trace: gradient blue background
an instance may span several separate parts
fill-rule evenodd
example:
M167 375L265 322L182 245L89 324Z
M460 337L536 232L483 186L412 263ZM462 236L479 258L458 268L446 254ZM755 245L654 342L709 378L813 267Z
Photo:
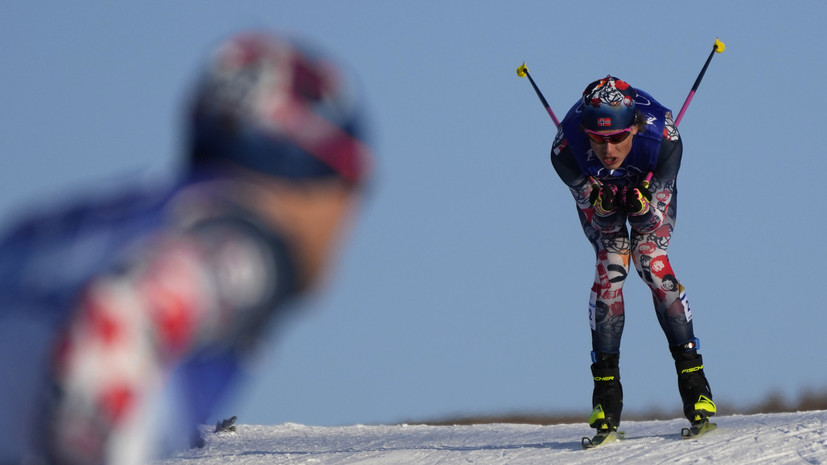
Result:
M31 205L53 201L139 173L164 176L177 169L181 102L207 50L229 34L243 29L264 27L306 36L339 57L358 73L365 88L379 162L374 187L324 292L307 303L307 311L283 325L263 351L251 383L217 416L235 414L245 424L297 423L327 425L412 421L473 414L589 412L591 390L587 304L593 273L593 253L581 231L569 193L547 161L555 130L529 84L514 73L523 60L560 118L590 81L611 73L647 91L678 112L717 36L724 42L679 128L685 140L678 222L669 253L674 267L689 294L713 392L722 407L745 408L774 391L791 400L803 389L827 389L824 355L825 208L824 201L827 34L823 23L827 10L825 2L709 2L433 1L406 2L336 1L144 1L118 5L104 1L8 1L0 3L0 223L4 228ZM634 273L626 283L627 323L621 351L626 411L679 408L673 367L646 288Z

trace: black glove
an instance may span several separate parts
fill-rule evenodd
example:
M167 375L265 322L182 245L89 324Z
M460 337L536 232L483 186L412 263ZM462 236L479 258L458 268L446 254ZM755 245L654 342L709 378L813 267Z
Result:
M619 188L612 184L604 184L602 185L594 184L590 196L590 203L595 207L595 214L602 216L608 216L615 212L621 205L621 198Z
M639 187L633 187L629 186L624 189L623 202L623 208L629 215L634 216L645 214L649 211L652 195L648 188L648 182L644 182Z

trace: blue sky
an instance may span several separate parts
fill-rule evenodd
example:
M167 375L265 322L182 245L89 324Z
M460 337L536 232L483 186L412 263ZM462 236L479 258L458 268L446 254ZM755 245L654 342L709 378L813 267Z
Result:
M822 126L827 94L819 83L825 76L827 3L798 1L747 6L744 2L587 2L553 1L476 2L264 1L214 2L149 0L120 6L106 1L32 2L13 0L0 3L0 186L0 228L30 207L139 173L170 174L177 168L181 101L206 51L219 40L239 30L262 27L306 36L346 62L362 79L378 161L376 183L325 290L276 331L255 365L255 375L223 414L235 414L245 424L301 423L319 425L412 421L471 414L589 412L591 390L587 304L593 273L593 252L580 230L572 200L547 160L555 129L527 81L514 73L523 60L560 118L589 81L611 73L650 93L678 112L717 36L726 44L726 52L716 55L680 127L684 142L678 221L669 256L690 300L713 392L721 407L742 408L774 391L793 398L803 389L827 389L827 371L823 370L825 228L822 175L827 169ZM679 407L674 370L645 285L632 273L626 284L627 321L621 354L626 410Z

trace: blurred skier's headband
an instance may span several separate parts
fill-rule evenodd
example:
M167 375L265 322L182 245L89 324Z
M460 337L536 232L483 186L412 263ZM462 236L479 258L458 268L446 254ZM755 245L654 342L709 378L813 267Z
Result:
M195 90L190 121L190 155L192 163L197 165L214 161L229 161L250 169L274 176L294 179L338 177L350 183L359 184L367 177L371 154L364 141L362 123L354 86L330 60L307 47L266 33L250 33L234 37L222 44L210 58Z

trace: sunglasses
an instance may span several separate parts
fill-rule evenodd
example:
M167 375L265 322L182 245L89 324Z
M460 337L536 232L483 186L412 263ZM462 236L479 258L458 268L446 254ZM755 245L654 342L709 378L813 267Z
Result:
M600 133L586 129L583 129L587 135L594 143L602 145L606 143L617 144L622 142L628 138L631 134L631 130L633 126L628 127L628 128L609 133Z

